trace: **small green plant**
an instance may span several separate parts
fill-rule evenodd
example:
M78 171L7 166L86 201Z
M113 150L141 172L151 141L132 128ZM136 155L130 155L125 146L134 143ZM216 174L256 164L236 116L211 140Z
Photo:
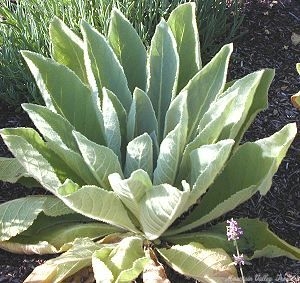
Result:
M291 98L292 103L296 108L300 109L300 90L298 93L293 95ZM296 66L297 71L300 76L300 63L297 63Z
M10 104L17 106L22 102L28 102L43 103L30 72L22 60L19 50L24 49L37 52L47 57L50 56L48 29L51 20L55 15L62 19L74 32L80 35L80 21L83 19L106 35L108 31L110 13L113 7L117 7L130 20L145 44L149 45L156 26L162 16L166 17L180 4L189 0L162 1L154 0L143 0L139 1L127 0L104 0L100 1L90 0L72 0L56 1L32 0L20 1L16 4L9 0L3 0L0 6L0 47L0 97ZM208 0L197 0L197 9L198 23L202 44L202 52L206 59L216 52L221 46L214 41L220 37L227 41L233 37L243 18L241 0L226 1Z
M231 257L236 248L226 239L226 222L203 226L236 207L257 192L265 195L270 188L273 176L296 134L296 124L289 124L272 136L253 142L239 143L244 133L258 112L267 107L267 92L275 72L268 69L253 73L232 83L226 84L227 68L233 45L225 45L208 64L202 67L194 3L179 5L171 14L167 22L162 19L156 29L148 52L130 22L117 10L113 9L107 39L83 20L81 26L82 40L56 17L50 25L53 60L25 50L22 54L36 81L46 105L22 104L23 108L29 115L39 132L30 128L10 128L1 130L1 136L15 158L1 158L0 179L10 182L19 182L28 186L39 185L48 190L52 195L32 196L13 200L0 205L0 246L8 251L20 253L62 253L57 257L49 260L35 269L25 282L61 282L85 267L92 266L96 282L130 282L143 273L144 282L154 277L167 280L160 261L183 274L203 282L224 282L239 279ZM238 219L245 236L239 240L239 251L247 258L285 256L299 260L300 251L279 238L269 230L266 224L256 219Z

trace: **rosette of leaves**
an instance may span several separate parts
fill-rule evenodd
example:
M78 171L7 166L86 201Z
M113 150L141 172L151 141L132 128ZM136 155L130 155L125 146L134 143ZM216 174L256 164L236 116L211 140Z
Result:
M299 92L295 94L291 97L291 101L294 106L299 109L300 109L300 90ZM299 75L300 75L300 63L297 63L296 65L296 69Z
M271 186L272 178L296 133L296 124L289 124L272 136L253 142L240 143L242 136L258 112L267 107L267 92L274 74L272 70L264 70L253 73L232 83L225 82L232 45L225 45L207 65L201 66L199 42L195 18L195 7L192 2L180 6L173 11L167 22L163 18L157 27L148 52L144 47L135 30L118 10L113 10L107 39L85 22L81 26L83 38L79 38L57 18L51 22L52 59L27 51L22 54L36 81L46 105L22 104L36 128L9 128L1 130L1 136L15 158L1 158L0 178L5 181L44 187L51 194L39 196L31 196L6 202L0 206L0 247L15 253L61 254L36 268L26 282L60 282L86 267L92 266L96 282L130 282L143 273L144 282L168 282L163 267L166 263L178 272L203 282L222 282L237 275L231 256L235 248L227 241L225 223L209 226L205 225L244 202L257 192L265 195ZM299 258L299 250L280 239L268 229L266 224L256 219L238 219L245 235L239 244L240 250L251 259L259 256Z

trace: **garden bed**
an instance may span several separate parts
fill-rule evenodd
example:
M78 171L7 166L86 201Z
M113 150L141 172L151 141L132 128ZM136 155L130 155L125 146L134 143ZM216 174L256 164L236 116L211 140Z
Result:
M300 44L294 45L291 39L292 33L300 34L300 4L298 0L290 1L251 1L247 4L245 20L240 30L240 34L247 32L244 36L238 38L234 43L234 52L232 56L230 68L230 79L239 78L253 71L263 68L273 68L277 71L269 93L269 109L259 114L257 118L246 134L244 140L254 140L269 136L290 122L296 122L300 130L300 112L293 108L290 102L290 96L300 90L300 80L295 69L295 64L300 61ZM299 210L300 204L300 139L298 134L274 178L272 187L268 194L262 197L256 195L225 217L248 217L253 218L257 217L268 222L271 230L289 243L298 247L300 246L300 214ZM300 282L300 263L286 258L267 259L262 258L245 265L244 272L248 282ZM0 282L22 282L36 266L42 263L48 256L28 256L11 254L0 250ZM26 114L17 112L0 102L0 128L7 127L26 126L30 123ZM44 194L45 190L37 189L32 190L9 184L1 184L0 203L31 194ZM193 282L173 273L170 277L171 282ZM2 142L0 146L1 156L9 155Z

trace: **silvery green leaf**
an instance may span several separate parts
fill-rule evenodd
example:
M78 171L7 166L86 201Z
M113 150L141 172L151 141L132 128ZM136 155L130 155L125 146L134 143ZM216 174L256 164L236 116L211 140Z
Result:
M49 109L59 114L70 122L74 126L76 130L87 136L90 139L100 144L106 144L104 133L104 130L102 114L99 107L98 99L91 91L79 78L76 74L65 66L57 63L53 60L32 52L27 51L23 51L22 54L35 79L43 97L46 105Z
M161 184L163 185L153 186L152 190L147 190L146 195L141 199L140 204L140 222L142 226L145 236L150 240L155 240L166 231L169 227L187 208L186 203L188 200L190 192L189 190L189 186L185 186L185 190L181 191L174 187L168 184Z
M177 49L179 56L179 68L178 89L180 90L185 87L188 82L201 68L202 63L201 62L200 47L199 36L196 19L196 7L195 3L191 2L180 5L173 10L170 15L167 22L171 29L174 35L177 45Z
M186 143L187 127L188 123L187 108L185 96L181 96L172 101L172 103L166 117L166 124L165 128L170 131L166 136L161 143L158 157L157 161L157 165L154 171L153 178L153 184L156 185L166 183L171 185L175 182L179 166L181 161L181 157ZM174 104L177 107L173 107ZM176 124L177 120L179 122ZM171 110L176 109L173 111Z
M84 186L80 188L77 184L73 183L71 180L67 180L59 189L60 199L63 200L66 205L76 212L92 219L110 224L127 230L136 232L138 231L132 223L130 219L124 206L121 201L118 197L116 193L109 191L103 189L95 186Z
M217 141L220 134L223 128L224 122L232 110L233 102L237 94L237 90L229 93L223 97L212 103L207 112L205 113L198 126L198 133L196 137L185 147L177 179L186 179L190 174L190 153L194 150L206 144L213 144Z
M107 145L119 158L121 161L121 151L120 153L121 145L121 133L118 114L117 113L117 109L115 109L114 105L110 98L113 94L113 93L108 90L104 88L103 87L102 94L103 95L102 108L103 118L105 131L107 143Z
M21 178L25 176L28 176L27 172L25 169L16 158L10 158L0 157L0 180L6 182L15 183Z
M104 36L99 33L99 32L84 21L82 21L81 28L84 40L84 54L85 62L89 83L94 93L99 92L100 98L102 98L101 91L104 86L116 95L128 113L131 104L132 98L123 69L117 57L108 43Z
M238 134L241 128L246 120L247 116L253 102L257 87L258 87L263 77L265 70L261 70L250 74L236 81L226 92L230 92L237 91L237 94L233 102L232 109L227 116L224 122L222 131L220 135L219 140L229 138L235 138ZM226 93L222 95L223 97Z
M237 282L241 282L237 275L236 269L232 262L231 258L223 249L207 249L199 243L192 242L192 243L183 246L177 245L167 249L158 249L159 252L166 261L168 265L178 272L186 276L199 280L199 282L208 283L212 283Z
M0 205L0 241L5 241L28 229L32 225L34 221L37 217L40 212L42 212L44 203L47 197L29 196L24 198L17 199L6 202Z
M93 255L93 267L96 274L96 282L130 282L138 277L143 270L144 265L148 262L144 255L143 246L143 242L141 238L136 236L130 236L123 239L118 243L111 247L104 247L97 251ZM105 277L103 278L102 274L105 274Z
M176 95L179 66L179 57L177 51L176 42L172 32L165 21L162 19L160 23L156 28L155 33L152 39L149 54L147 65L148 74L147 85L147 93L152 103L156 116L158 124L158 140L161 141L164 129L163 130L165 116L171 101Z
M198 125L203 116L208 109L212 102L214 102L217 98L222 92L225 85L227 73L228 64L230 55L233 49L232 43L224 46L205 67L198 72L189 82L179 95L182 95L186 93L187 97L188 113L189 120L188 129L188 135L187 140L190 141L196 136L197 132Z
M69 277L85 267L91 266L92 262L92 255L96 250L100 248L100 245L95 243L87 237L82 239L76 239L72 245L74 245L68 251L57 257L46 261L46 262L39 266L35 268L33 272L26 278L25 283L36 282L47 282L58 283Z
M143 197L146 193L148 191L152 189L152 184L151 180L146 172L142 170L134 171L128 179L122 179L120 175L116 173L110 175L109 178L110 184L113 190L118 196L125 205L133 214L138 220L140 215L140 202Z
M145 133L151 134L153 132L158 133L158 126L154 111L150 100L146 93L140 89L136 88L133 94L133 101L130 108L129 117L130 123L128 123L128 141L130 141L134 138Z
M51 51L53 59L59 63L66 66L76 73L76 74L86 85L88 82L85 67L84 61L83 42L81 38L76 35L73 31L58 18L54 17L55 18L51 21L49 30L51 43Z
M41 134L43 135L47 142L47 146L54 152L59 155L64 162L76 173L78 177L75 181L81 183L82 185L86 184L90 184L97 185L97 180L93 176L88 167L85 163L81 155L79 150L75 139L72 134L74 128L68 121L58 114L53 112L45 107L37 105L31 104L23 104L22 106L28 114Z
M115 94L111 91L106 89L106 92L107 96L112 104L115 110L118 117L118 122L120 127L120 131L122 144L121 143L122 149L123 150L124 150L125 142L126 142L126 138L127 116L126 110L125 110L120 101Z
M214 181L216 177L222 170L231 152L232 148L234 144L234 140L223 140L215 144L208 145L204 145L197 149L191 152L191 172L190 183L192 184L192 188L191 193L189 199L189 207L196 203L199 198L206 192L209 187Z
M119 60L124 70L128 83L129 89L133 92L136 86L144 91L146 87L146 65L147 55L146 50L139 36L134 28L130 23L119 10L113 8L109 28L108 35L108 39L111 46Z
M153 168L153 147L152 140L148 134L144 133L143 135L137 137L128 143L127 147L126 156L126 160L124 169L124 173L125 177L129 177L131 173L139 169L142 169L147 172L151 179L152 176Z
M43 187L54 193L57 188L61 185L61 180L64 180L68 176L75 176L71 171L57 155L48 149L46 145L37 132L32 129L26 128L16 128L12 129L1 129L1 135L4 141L10 150L14 155L30 176L37 180Z
M73 134L77 142L78 146L85 161L93 175L96 179L101 187L105 189L110 189L108 178L109 175L116 172L122 175L122 170L118 158L111 149L97 144L89 140L85 137L79 133L74 131Z

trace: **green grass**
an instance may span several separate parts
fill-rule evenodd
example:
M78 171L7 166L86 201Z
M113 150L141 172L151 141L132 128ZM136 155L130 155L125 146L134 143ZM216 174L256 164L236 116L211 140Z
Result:
M113 6L118 7L134 26L146 45L154 33L154 29L161 17L167 18L170 12L178 5L190 1L186 0L176 0L172 1L162 0L142 0L138 1L130 0L32 0L19 0L17 5L12 3L8 0L1 0L5 1L0 5L0 13L2 20L0 24L0 98L12 105L18 105L23 102L31 102L42 103L39 93L31 75L20 55L19 51L24 49L38 52L46 56L50 56L48 27L51 20L55 15L62 19L66 24L79 34L79 26L82 18L106 35L108 28L110 13ZM241 10L242 4L241 0L232 0L230 4L226 4L226 0L196 0L197 8L197 15L201 41L201 46L203 61L207 61L215 54L219 47L233 38L243 18L243 14Z

